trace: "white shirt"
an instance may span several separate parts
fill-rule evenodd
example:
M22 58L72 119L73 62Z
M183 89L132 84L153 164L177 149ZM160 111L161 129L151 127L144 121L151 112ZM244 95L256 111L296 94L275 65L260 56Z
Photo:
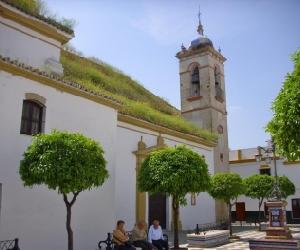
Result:
M149 229L148 236L148 240L151 244L152 242L152 240L156 240L163 239L163 233L161 227L162 226L158 226L158 227L156 230L152 224Z

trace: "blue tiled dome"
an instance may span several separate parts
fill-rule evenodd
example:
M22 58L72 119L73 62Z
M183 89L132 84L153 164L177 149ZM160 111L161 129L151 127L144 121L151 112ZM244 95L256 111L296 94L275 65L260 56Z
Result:
M190 49L191 48L197 48L208 45L213 47L213 43L212 42L209 38L205 37L200 37L196 39L191 41Z

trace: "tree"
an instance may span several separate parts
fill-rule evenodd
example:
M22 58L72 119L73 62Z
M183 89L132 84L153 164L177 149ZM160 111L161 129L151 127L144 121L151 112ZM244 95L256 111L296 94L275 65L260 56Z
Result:
M238 196L244 193L244 189L245 189L242 179L239 174L235 173L216 173L211 179L211 187L209 191L210 194L213 198L217 199L222 200L227 204L228 208L228 221L230 233L231 236L232 234L232 229L231 222L232 220L231 215L232 207L235 203Z
M174 222L174 248L179 248L178 235L178 223L179 207L186 204L185 196L189 193L198 193L209 190L210 178L207 165L204 158L197 153L184 146L178 146L157 150L148 155L142 164L138 178L138 187L141 192L160 193L165 193L172 196L173 222Z
M272 109L274 113L271 121L267 125L266 130L271 133L272 137L276 144L278 150L280 154L284 156L289 160L296 160L300 158L300 135L299 131L300 123L300 49L294 53L292 58L294 62L294 69L292 73L288 73L286 77L282 87L278 95L274 101L272 105Z
M68 236L68 250L73 250L73 232L71 226L71 209L75 202L80 192L96 187L101 186L108 177L108 173L105 167L106 162L103 156L104 153L101 147L97 142L78 133L71 133L54 130L51 134L41 134L34 136L33 140L25 152L24 157L20 164L19 172L25 186L31 186L44 184L50 189L55 190L62 196L65 203L67 212L66 225ZM68 194L71 195L68 199Z
M296 194L295 193L295 187L294 183L290 181L288 177L284 176L280 176L278 179L281 193L282 197L282 198L286 199L288 196Z
M263 202L268 196L274 184L274 177L264 174L255 174L244 179L245 189L245 195L253 199L258 199L258 209L259 213L258 216L259 230L261 230L261 225L260 221L261 215L261 206Z

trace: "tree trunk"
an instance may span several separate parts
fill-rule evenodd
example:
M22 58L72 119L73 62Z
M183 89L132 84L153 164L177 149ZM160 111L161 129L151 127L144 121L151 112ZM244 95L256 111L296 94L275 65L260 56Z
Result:
M261 218L261 212L260 214L262 202L264 200L259 200L259 212L258 217L259 231L261 231L261 220L260 222Z
M231 226L232 221L232 217L231 213L232 207L231 203L228 203L228 213L229 211L228 218L228 223L230 234L231 237L232 235L232 224Z
M63 194L63 199L65 203L67 212L66 221L66 226L68 237L68 250L73 250L73 232L71 226L71 218L72 212L71 214L71 209L75 202L77 197L80 192L81 191L77 191L79 192L73 193L73 197L71 201L69 202L66 194Z
M172 202L173 214L174 231L174 248L177 249L179 248L179 243L178 228L178 224L179 208L179 203L178 199L173 196Z
M71 226L71 206L67 205L66 208L67 206L67 212L66 227L68 235L68 250L73 250L73 232Z

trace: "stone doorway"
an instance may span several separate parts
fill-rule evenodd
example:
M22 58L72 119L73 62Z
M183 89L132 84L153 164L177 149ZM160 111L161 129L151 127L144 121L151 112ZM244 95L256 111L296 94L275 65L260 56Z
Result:
M148 206L148 220L149 226L151 225L154 219L158 219L162 228L162 229L166 229L167 219L167 199L166 194L160 193L156 194L149 195Z

